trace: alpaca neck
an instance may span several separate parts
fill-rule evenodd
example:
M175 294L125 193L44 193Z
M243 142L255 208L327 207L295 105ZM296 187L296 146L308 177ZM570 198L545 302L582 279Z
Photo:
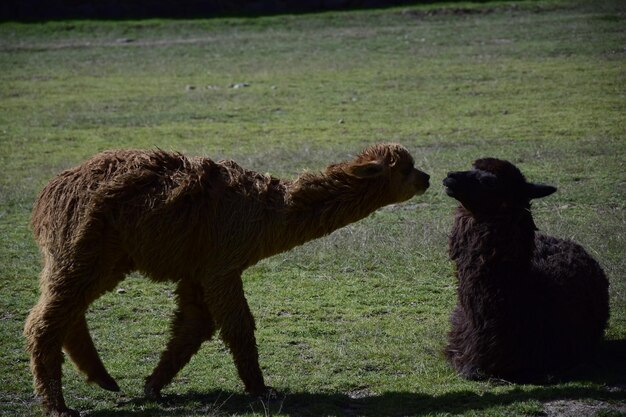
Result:
M450 257L456 261L459 271L459 277L477 275L482 281L490 274L496 277L513 272L525 271L529 268L535 245L535 226L530 211L526 209L520 209L510 213L482 218L474 216L462 207L458 209L452 234L450 238Z
M290 243L295 246L328 234L340 228L364 218L377 209L389 203L380 199L381 191L385 181L374 181L360 180L340 171L333 171L332 174L321 174L317 176L306 174L291 184L287 198L287 209L285 227L286 236L291 236Z

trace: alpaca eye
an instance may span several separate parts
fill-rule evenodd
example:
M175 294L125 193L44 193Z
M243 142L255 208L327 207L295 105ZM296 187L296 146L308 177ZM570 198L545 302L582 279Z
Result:
M493 175L485 175L480 177L480 183L487 188L495 188L497 185L497 177Z

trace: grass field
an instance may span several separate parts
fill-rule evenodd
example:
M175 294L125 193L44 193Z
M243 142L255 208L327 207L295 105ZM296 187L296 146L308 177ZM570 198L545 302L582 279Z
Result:
M189 154L232 159L249 168L288 177L346 159L371 142L399 141L413 152L417 165L432 175L432 189L407 203L384 208L363 221L250 268L244 276L247 297L257 321L260 358L267 382L284 394L278 402L266 404L245 396L229 353L221 341L208 342L165 391L166 404L142 399L143 379L151 372L166 341L174 286L154 284L135 274L91 307L87 318L102 359L123 390L119 395L88 385L68 361L63 368L67 404L89 416L175 416L274 415L278 416L581 415L610 417L626 415L626 7L618 1L582 2L531 1L514 3L461 4L289 16L201 20L79 21L0 25L0 416L36 416L42 413L34 398L22 332L24 319L37 298L40 258L29 227L30 210L37 193L52 176L103 149L127 147L174 150ZM501 382L469 382L456 375L443 358L449 314L455 300L453 268L445 253L455 202L444 195L440 182L448 170L468 169L474 158L491 155L512 160L534 181L555 184L560 192L533 205L537 225L547 233L580 241L600 262L609 276L612 314L604 345L596 360L573 372L571 380L547 385L514 385Z

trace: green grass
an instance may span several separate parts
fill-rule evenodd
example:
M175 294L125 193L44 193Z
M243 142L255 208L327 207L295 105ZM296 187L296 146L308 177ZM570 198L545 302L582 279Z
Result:
M89 416L283 415L288 416L543 415L546 404L560 399L594 408L596 415L625 415L626 272L625 163L625 8L619 1L585 2L530 1L517 3L463 4L427 15L423 12L440 6L241 19L112 22L80 21L32 24L0 23L0 385L0 415L40 416L40 407L34 399L21 330L25 317L36 300L40 260L28 224L32 204L39 190L53 175L99 151L117 147L160 148L216 158L232 158L249 168L289 177L342 160L374 141L398 141L410 148L419 166L432 175L432 189L408 203L382 209L363 221L261 263L245 272L245 288L256 321L261 363L268 383L285 394L281 401L267 405L245 396L228 352L220 341L208 342L164 392L168 403L156 404L142 399L143 378L151 372L165 343L173 302L171 285L158 285L134 274L119 286L126 291L109 293L94 304L87 315L95 342L108 368L123 390L118 395L87 385L69 362L63 366L66 402ZM453 268L445 252L455 204L438 186L448 170L465 169L481 155L511 159L534 181L556 184L560 192L533 205L537 224L544 232L578 240L600 261L610 278L612 314L606 342L596 362L576 371L572 381L543 386L464 381L442 359L450 311L455 302ZM237 89L229 87L242 81L251 85Z

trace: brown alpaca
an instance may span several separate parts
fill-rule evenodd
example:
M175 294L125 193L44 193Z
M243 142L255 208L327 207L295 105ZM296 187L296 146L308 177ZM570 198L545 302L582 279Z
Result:
M36 393L41 396L46 412L61 416L79 415L66 407L62 393L61 376L62 348L89 381L116 392L120 388L101 362L88 330L84 314L91 302L112 289L131 271L139 270L153 281L177 281L177 310L171 326L171 337L155 369L145 384L145 394L158 399L161 390L190 359L204 341L211 339L217 329L232 353L239 374L248 392L255 396L272 395L273 390L266 386L260 369L254 332L255 324L243 292L241 273L260 260L322 236L365 217L380 207L406 200L428 189L428 175L414 168L413 158L402 145L372 145L351 161L332 165L319 175L305 173L294 181L286 181L243 169L232 161L214 161L204 158L188 158L180 154L160 151L124 150L100 153L80 166L61 173L44 188L34 207L32 225L45 262L40 281L41 296L27 319L25 327Z

